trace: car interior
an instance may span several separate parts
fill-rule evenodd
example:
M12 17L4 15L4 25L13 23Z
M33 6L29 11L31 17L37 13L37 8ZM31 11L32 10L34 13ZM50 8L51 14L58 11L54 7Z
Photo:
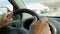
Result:
M13 15L14 17L12 17L14 19L10 22L11 23L4 27L5 29L4 29L3 28L1 29L2 32L0 32L0 34L28 34L29 33L29 27L30 27L30 25L34 19L34 16L36 16L38 18L38 20L44 17L48 17L48 22L47 23L49 24L50 30L51 30L52 34L60 34L60 17L58 13L59 13L59 10L56 9L56 7L54 8L55 10L51 10L48 8L48 5L50 6L50 5L53 5L53 4L47 4L47 3L43 3L43 4L39 5L39 2L40 0L8 0L13 5ZM57 2L54 4L55 6L59 5L59 2ZM37 6L38 8L35 8ZM58 14L58 15L55 15L55 14ZM45 1L43 1L41 3ZM34 3L36 4L34 5ZM44 9L43 7L45 7ZM29 3L31 3L29 4ZM46 4L44 5L44 4ZM35 5L37 5L35 6ZM54 13L54 12L56 12ZM48 1L48 0L47 1ZM58 4L57 3L58 3ZM42 6L43 5L43 6ZM42 6L42 7L41 6ZM33 8L32 8L33 7ZM52 9L52 8L51 8ZM6 27L6 28L5 27Z

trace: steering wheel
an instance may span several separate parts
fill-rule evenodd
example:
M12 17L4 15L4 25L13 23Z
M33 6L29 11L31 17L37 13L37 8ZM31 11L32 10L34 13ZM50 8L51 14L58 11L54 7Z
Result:
M8 30L4 32L9 32L6 34L28 34L30 24L31 24L34 19L33 17L32 17L30 18L16 22L17 21L13 21L11 24L7 25L8 26L4 29L6 30ZM33 15L31 16L36 16L38 19L38 20L43 17L39 17L36 13L31 10L27 9L20 9L16 11L15 10L13 15L23 13L27 13ZM48 22L49 25L51 30L52 34L56 34L57 32L55 27L52 23Z

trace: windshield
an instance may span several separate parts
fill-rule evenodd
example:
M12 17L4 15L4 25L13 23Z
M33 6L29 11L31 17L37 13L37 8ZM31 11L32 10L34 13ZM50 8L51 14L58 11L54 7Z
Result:
M60 0L23 0L23 1L28 9L34 10L36 12L41 16L53 16L60 17L60 3L59 5L60 1Z

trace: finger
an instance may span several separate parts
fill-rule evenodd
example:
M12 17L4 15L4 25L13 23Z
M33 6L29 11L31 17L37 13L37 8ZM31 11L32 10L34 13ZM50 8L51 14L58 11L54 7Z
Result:
M2 16L2 17L4 20L8 20L11 19L12 15L13 15L12 12L7 12L9 13L4 13Z
M7 22L11 21L12 15L13 17L13 12L9 12L7 14L9 15L6 16L6 20Z
M2 16L2 17L7 18L7 17L10 12L6 13L5 12Z
M33 23L37 23L37 18L38 17L34 16L34 20Z
M47 19L46 17L41 19L37 22L40 23L46 23L48 21L48 17Z
M45 34L46 34L48 33L46 32L51 33L50 28L48 24L49 23L44 23L43 27L42 28L42 33L45 32Z
M4 20L6 19L6 15L8 14L5 13L1 15L1 19L5 19Z
M43 22L47 22L48 20L48 18L46 16L43 20L45 21Z
M49 23L45 23L44 25L46 29L50 30L50 28L48 24Z
M7 16L5 16L9 19L11 19L13 15L13 12L9 12Z
M51 34L51 31L49 26L48 23L45 23L43 29L45 28L45 30L46 30Z

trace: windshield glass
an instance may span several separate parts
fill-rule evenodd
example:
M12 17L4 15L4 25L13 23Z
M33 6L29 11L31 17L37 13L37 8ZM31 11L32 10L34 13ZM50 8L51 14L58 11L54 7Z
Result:
M34 10L36 12L41 16L53 16L60 17L60 3L59 5L60 1L60 0L23 0L23 1L28 9Z

